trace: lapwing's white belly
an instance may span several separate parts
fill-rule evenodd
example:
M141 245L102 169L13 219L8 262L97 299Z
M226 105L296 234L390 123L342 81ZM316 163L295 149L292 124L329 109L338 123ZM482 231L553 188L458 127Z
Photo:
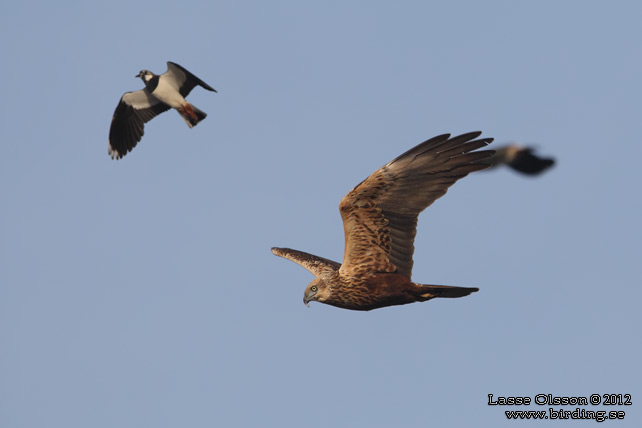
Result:
M177 88L170 83L164 75L159 78L159 83L153 92L153 96L173 108L178 108L185 105L186 101L179 92Z

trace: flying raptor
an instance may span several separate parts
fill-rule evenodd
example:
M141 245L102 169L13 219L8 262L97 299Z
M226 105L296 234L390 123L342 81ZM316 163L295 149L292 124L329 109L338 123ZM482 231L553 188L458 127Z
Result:
M517 144L510 144L508 145L499 147L495 149L495 155L490 159L491 167L492 168L505 164L514 170L526 175L538 175L554 165L556 161L552 158L546 158L539 156L534 153L534 148Z
M176 109L191 129L206 117L206 113L189 103L185 98L196 85L200 86L207 90L215 92L217 91L177 63L167 62L168 69L163 75L157 75L147 70L141 70L136 77L141 78L145 85L144 89L137 91L124 93L114 113L110 129L108 154L114 159L120 159L132 150L141 139L144 133L144 124L160 114L172 108Z
M274 254L299 264L317 277L306 288L303 301L307 305L312 300L346 309L366 311L383 307L426 301L436 297L453 298L466 296L479 289L453 286L420 284L411 281L414 246L418 214L446 193L448 188L469 173L489 167L489 160L494 154L493 150L474 151L489 144L493 138L476 139L482 132L473 132L451 138L446 134L434 137L418 145L377 170L343 197L339 205L345 233L345 250L342 264L307 253L286 248L271 248Z

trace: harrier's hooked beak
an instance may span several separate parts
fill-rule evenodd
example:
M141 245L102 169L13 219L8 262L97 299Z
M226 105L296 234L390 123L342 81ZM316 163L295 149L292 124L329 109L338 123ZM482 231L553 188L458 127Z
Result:
M308 308L309 306L309 301L310 301L307 297L307 295L304 295L303 302Z

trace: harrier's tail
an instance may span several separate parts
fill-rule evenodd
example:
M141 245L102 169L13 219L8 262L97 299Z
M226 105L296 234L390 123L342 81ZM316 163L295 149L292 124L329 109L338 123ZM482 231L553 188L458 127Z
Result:
M422 284L421 297L426 300L434 298L454 298L463 297L480 290L477 288L473 288L453 286L437 285L426 285Z
M196 125L205 118L207 114L196 107L189 103L187 103L179 109L177 109L179 113L183 118L186 122L189 127L191 128Z

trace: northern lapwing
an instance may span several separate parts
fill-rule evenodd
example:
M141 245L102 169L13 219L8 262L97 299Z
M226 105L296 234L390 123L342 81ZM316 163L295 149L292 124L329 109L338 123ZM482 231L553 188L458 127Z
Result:
M536 155L533 147L523 146L516 144L511 144L499 147L495 149L495 155L490 158L491 168L505 164L514 170L526 175L537 175L543 172L555 164L555 158L546 158Z
M144 124L160 114L172 108L176 109L191 129L206 117L206 113L189 103L185 98L194 87L198 85L209 91L218 92L179 64L167 62L168 69L163 75L157 75L147 70L141 70L137 77L142 79L145 84L145 88L138 91L128 92L123 95L114 113L110 129L108 154L114 159L120 159L135 147L144 134Z

